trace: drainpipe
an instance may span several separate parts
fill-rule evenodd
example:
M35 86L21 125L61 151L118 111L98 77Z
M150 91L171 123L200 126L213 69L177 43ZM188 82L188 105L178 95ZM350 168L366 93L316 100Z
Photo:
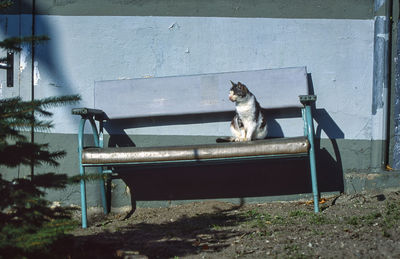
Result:
M35 44L34 40L32 40L31 45L31 60L32 58L31 67L31 101L34 101L35 97L34 80L34 70L35 48ZM36 3L36 1L34 0L32 2L32 23L31 36L35 38L36 33L35 28L36 24L35 23ZM32 157L31 162L30 168L31 172L30 175L32 180L34 176L34 162ZM34 127L32 124L31 131L31 143L35 143L35 136Z
M395 76L394 107L394 138L393 159L393 163L392 167L396 170L400 170L400 13L397 20L397 51L395 61Z
M387 139L389 99L389 64L390 60L389 55L390 29L391 6L392 4L390 0L375 0L374 5L374 11L375 15L374 20L374 47L373 76L372 109L372 121L371 162L370 166L373 171L379 171L383 169L387 163L386 159L387 147Z

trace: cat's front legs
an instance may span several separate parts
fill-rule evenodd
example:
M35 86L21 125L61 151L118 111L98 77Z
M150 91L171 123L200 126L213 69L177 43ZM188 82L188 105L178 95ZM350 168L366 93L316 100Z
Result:
M251 137L252 136L248 137L246 131L243 129L241 129L240 132L240 134L235 137L234 141L236 142L240 142L251 141Z
M239 142L250 141L251 139L252 133L248 139L248 131L245 130L244 127L238 128L231 127L231 131L234 138L234 142ZM253 131L254 133L254 130Z
M234 133L237 133L233 136L235 137L234 140L236 142L241 142L246 141L246 134L245 130L241 128L242 129L240 129Z
M230 129L233 137L233 141L236 142L238 142L245 141L246 133L242 122L236 114L231 123Z
M245 133L244 141L251 141L253 138L254 132L255 134L256 127L254 126L255 127L251 126L253 127L248 127L247 131Z
M233 127L231 127L231 132L233 136L233 141L235 142L239 142L246 141L245 138L246 134L244 129L242 128L238 129Z
M244 130L243 131L240 137L236 138L235 141L236 142L240 142L247 141L246 137L245 136L246 134Z

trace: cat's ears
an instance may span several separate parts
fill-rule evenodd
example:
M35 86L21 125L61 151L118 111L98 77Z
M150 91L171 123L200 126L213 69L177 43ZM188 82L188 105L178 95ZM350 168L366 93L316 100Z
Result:
M236 84L230 80L230 81L233 87L234 86L236 85ZM244 85L240 82L237 83L237 85L241 86L239 85Z

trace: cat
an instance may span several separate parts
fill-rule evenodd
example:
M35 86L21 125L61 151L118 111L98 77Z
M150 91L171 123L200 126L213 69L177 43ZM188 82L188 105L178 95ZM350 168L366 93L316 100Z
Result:
M231 81L232 86L230 90L229 96L229 100L235 103L236 113L231 122L230 129L233 137L227 138L218 138L216 142L236 142L249 141L259 139L264 139L268 134L266 119L262 109L256 98L249 90L246 86L240 82L235 83Z

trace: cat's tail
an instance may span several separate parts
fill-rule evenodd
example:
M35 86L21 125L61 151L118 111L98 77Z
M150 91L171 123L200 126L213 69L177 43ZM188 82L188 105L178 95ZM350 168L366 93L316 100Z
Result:
M235 138L231 137L224 137L222 138L217 138L216 141L218 143L230 142L234 142L235 140Z

